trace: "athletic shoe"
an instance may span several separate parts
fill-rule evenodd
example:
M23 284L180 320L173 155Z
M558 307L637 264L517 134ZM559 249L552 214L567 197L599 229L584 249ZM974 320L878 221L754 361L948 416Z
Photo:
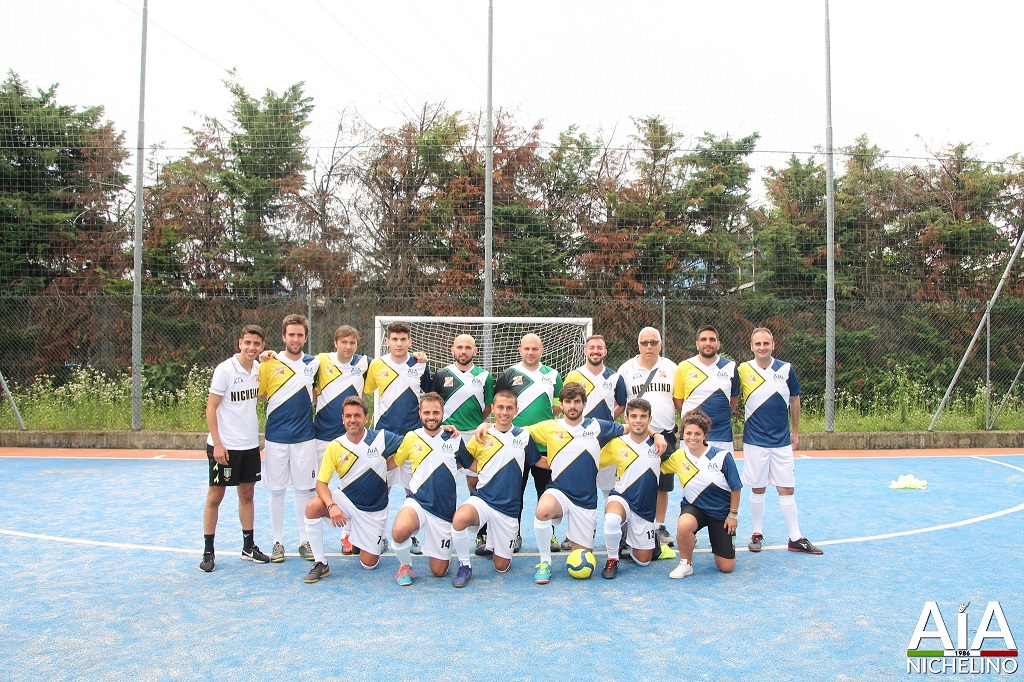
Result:
M389 543L387 538L382 538L382 544L380 550L380 554L387 552L389 548ZM355 547L353 551L358 551Z
M562 551L567 552L572 551L572 540L568 538L562 540Z
M263 564L268 563L271 559L254 544L251 550L247 551L243 549L241 553L241 559Z
M272 549L271 558L271 562L276 563L280 563L285 561L285 553L284 549L283 544L279 542L275 542Z
M411 586L415 575L412 570L412 566L401 565L395 577L399 586Z
M789 551L805 553L815 555L822 555L823 551L808 540L803 537L795 541L790 540L788 543L788 547Z
M608 558L605 566L601 574L604 579L614 579L617 575L619 559Z
M300 545L298 553L300 557L308 561L313 561L315 560L309 541L303 541Z
M534 577L535 584L546 584L550 581L551 573L551 568L549 563L545 562L541 562L536 565L536 569Z
M550 543L550 552L557 553L561 551L562 547L561 543L560 543L557 538L553 533Z
M659 553L655 557L655 559L660 560L667 560L674 559L678 557L678 553L673 549L665 545L661 545Z
M215 553L211 551L212 552L204 552L201 563L199 565L200 570L207 572L212 572L215 568Z
M692 564L683 559L682 558L677 566L677 567L670 572L669 577L673 579L681 579L694 573Z
M762 533L753 533L750 543L748 543L748 550L755 553L760 552L762 548L764 540Z
M452 585L457 588L465 587L471 578L472 572L470 565L460 564L459 565L456 575L452 581Z
M411 553L418 556L423 554L423 552L419 542L414 535L411 539Z
M670 547L674 547L675 542L667 530L664 526L659 526L659 527L656 533L658 538L661 542L661 544Z
M353 546L348 535L341 538L342 552L343 555L353 555Z
M619 545L619 554L620 558L630 556L631 552L631 549L627 542L625 533L622 534Z
M330 575L330 570L327 563L317 561L303 580L307 584L312 584L317 582L322 578L324 578Z
M519 553L521 549L522 545L522 539L521 535L517 533L513 546L513 553Z
M476 541L475 556L488 557L493 556L493 550L486 547L487 533L478 533L476 537Z

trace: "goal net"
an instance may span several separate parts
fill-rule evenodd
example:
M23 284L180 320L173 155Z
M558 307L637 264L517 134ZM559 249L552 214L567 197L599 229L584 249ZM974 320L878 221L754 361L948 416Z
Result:
M409 323L413 342L411 352L427 352L429 366L432 372L453 362L451 348L454 337L461 334L469 334L475 338L479 352L474 362L496 376L509 367L521 360L518 350L522 336L533 332L541 338L544 350L542 363L554 368L563 376L585 363L584 349L585 339L592 334L592 318L532 317L423 317L375 316L375 353L377 357L387 354L386 327L393 322L400 321Z

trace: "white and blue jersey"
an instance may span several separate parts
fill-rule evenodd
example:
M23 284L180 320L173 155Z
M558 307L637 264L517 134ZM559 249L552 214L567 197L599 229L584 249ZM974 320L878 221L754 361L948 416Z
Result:
M260 364L260 393L267 401L267 417L265 429L265 440L282 444L294 444L313 440L315 434L313 420L313 385L319 366L318 358L305 353L299 360L291 360L282 353Z
M586 389L587 399L584 411L584 416L610 421L614 420L614 411L616 407L624 407L627 401L627 393L625 381L620 375L610 368L606 367L600 375L594 375L585 365L568 373L564 383L575 382L581 383Z
M418 414L419 400L422 393L430 390L430 373L426 363L417 361L411 353L405 362L396 363L387 355L373 359L369 364L363 391L367 394L377 392L374 410L374 428L385 429L402 435L420 428L421 422Z
M316 439L330 441L346 433L342 418L342 403L350 396L361 397L370 358L355 353L348 364L341 362L336 352L318 354L319 367L316 377L315 387L317 395L314 427Z
M637 444L628 433L612 440L602 448L600 466L616 466L616 482L613 489L613 494L620 496L628 503L631 511L646 521L654 523L656 512L656 503L661 465L661 456L656 454L653 437L649 437Z
M685 447L678 450L666 459L661 466L662 473L677 473L683 489L682 505L689 504L699 509L712 519L725 520L731 508L731 492L742 488L740 477L732 454L709 445L699 457L692 456Z
M801 389L792 365L773 358L768 368L763 369L754 361L743 362L737 369L739 387L744 401L745 415L743 442L762 447L771 448L791 445L789 405L790 398L801 395Z
M593 510L597 508L597 488L596 481L602 447L625 432L623 425L599 419L585 418L575 426L568 425L563 418L548 420L526 427L537 445L546 447L548 463L552 477L549 486L562 492L575 506Z
M528 431L520 427L513 426L508 432L501 432L493 424L482 442L474 437L467 446L468 451L477 464L478 481L476 488L471 494L486 502L491 508L506 516L518 518L522 509L521 488L525 466L535 465L541 457Z

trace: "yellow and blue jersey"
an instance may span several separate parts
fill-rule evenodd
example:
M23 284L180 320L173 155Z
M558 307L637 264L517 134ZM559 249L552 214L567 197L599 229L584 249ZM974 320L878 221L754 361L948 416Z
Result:
M313 385L319 366L319 359L306 353L298 360L290 360L281 353L260 364L260 393L267 401L267 417L265 429L265 439L275 443L289 444L305 442L313 439L315 435L313 420Z
M350 396L361 397L369 362L365 355L354 354L349 363L342 363L339 359L337 353L322 353L317 356L319 363L315 384L317 396L315 412L315 437L320 440L329 441L346 433L342 420L342 403Z
M387 430L397 433L406 434L420 427L421 423L418 415L419 399L423 391L429 391L430 381L430 373L426 363L417 361L411 353L403 363L396 363L387 355L373 359L369 365L363 390L367 395L377 391L374 409L374 428Z
M601 451L600 467L616 466L616 482L613 489L613 494L619 495L629 504L630 510L648 522L655 522L656 504L662 457L656 453L653 437L647 437L642 443L636 443L629 434L624 434L608 442Z
M501 432L493 424L482 442L474 437L470 441L466 449L477 464L478 480L476 488L471 494L483 500L493 509L509 517L518 517L522 509L521 488L525 466L537 464L541 456L528 431L514 425L508 432Z
M585 418L575 426L568 425L563 418L548 420L526 427L538 447L545 446L552 478L549 486L562 492L573 504L586 509L597 509L597 491L596 480L601 450L606 443L624 433L624 426L605 420Z
M388 506L387 458L396 453L402 442L402 436L384 430L365 430L360 443L353 443L346 437L335 438L327 445L318 475L316 479L328 485L336 474L339 479L339 487L358 510L369 512L381 511Z
M422 427L406 434L394 458L395 465L401 466L408 460L412 467L412 479L410 483L411 496L430 514L448 522L452 521L456 508L456 489L455 476L457 463L467 468L472 464L472 460L461 438L444 431L434 436L429 436Z
M585 365L570 372L565 378L565 383L574 382L580 383L586 388L587 399L584 411L584 416L612 421L616 407L625 406L627 399L627 393L624 379L610 368L606 367L600 375L594 375Z
M701 409L712 421L712 428L706 436L707 440L729 442L733 441L731 398L739 395L736 361L720 356L712 366L705 366L698 355L681 362L677 367L674 385L673 397L683 401L681 412L683 414L694 409Z

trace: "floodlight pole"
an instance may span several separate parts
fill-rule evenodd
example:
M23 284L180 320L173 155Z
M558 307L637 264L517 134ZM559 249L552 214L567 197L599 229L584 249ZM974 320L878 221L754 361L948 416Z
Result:
M484 240L484 289L483 314L486 319L494 316L492 263L493 259L493 125L492 102L493 60L493 0L488 0L487 84L486 103L485 193ZM485 367L490 367L493 354L493 342L491 325L484 325L483 360Z
M834 191L833 138L831 107L830 27L828 0L825 1L826 127L826 242L827 288L825 326L825 339L826 343L825 356L825 431L830 433L835 431L835 332L836 312L835 289L835 224Z
M143 0L141 43L139 108L136 165L134 246L134 274L132 308L132 430L137 431L142 430L142 418L141 413L142 393L142 249L144 188L143 184L144 162L144 124L145 88L148 11L148 0Z

